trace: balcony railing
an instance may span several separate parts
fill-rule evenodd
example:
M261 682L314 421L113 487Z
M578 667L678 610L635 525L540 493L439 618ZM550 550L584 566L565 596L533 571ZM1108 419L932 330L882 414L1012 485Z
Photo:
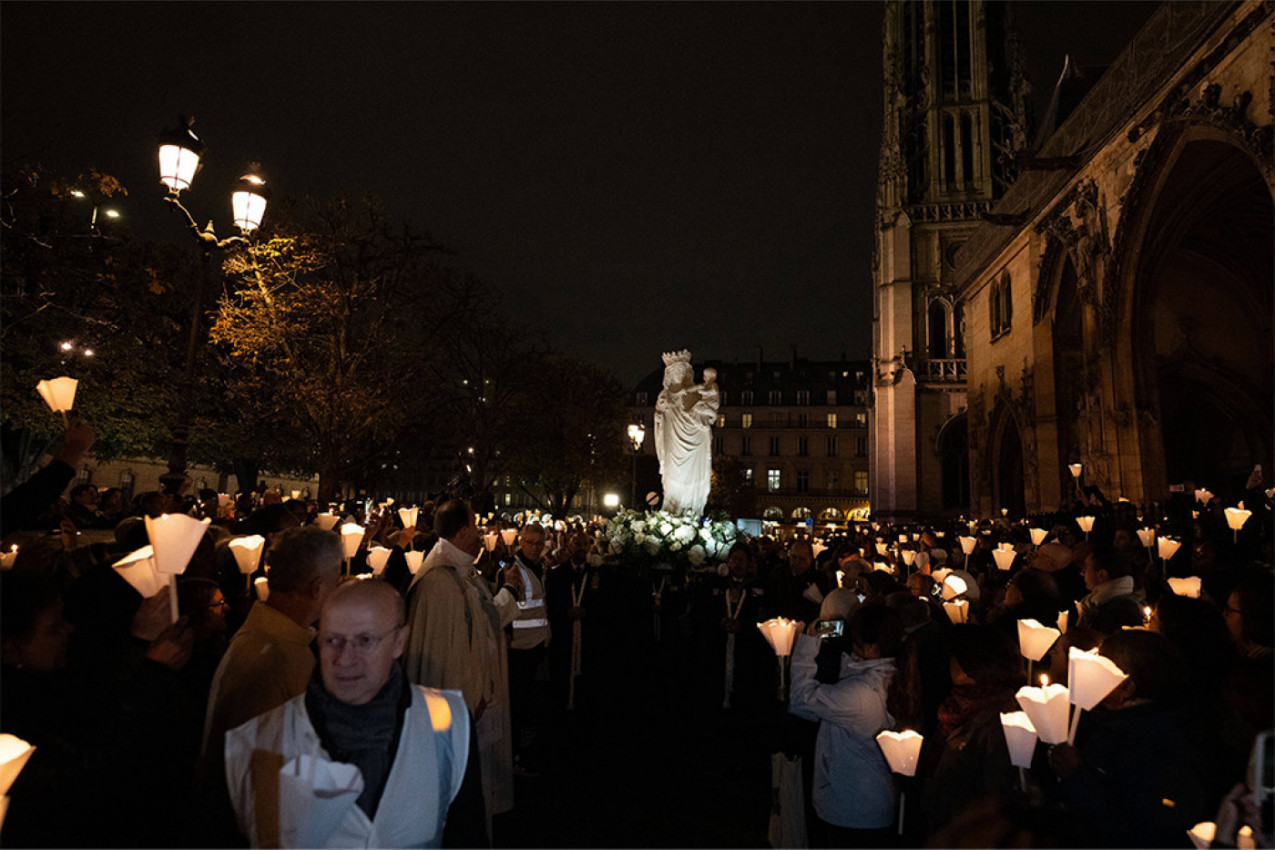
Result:
M930 381L951 382L965 382L967 378L967 367L965 358L958 359L930 359L925 361L925 379Z

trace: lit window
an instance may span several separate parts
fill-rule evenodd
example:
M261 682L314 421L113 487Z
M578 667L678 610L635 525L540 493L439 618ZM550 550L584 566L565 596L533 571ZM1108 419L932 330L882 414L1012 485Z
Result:
M860 494L866 494L868 490L868 472L864 470L855 471L855 491Z
M750 489L754 486L754 470L750 467L741 470L742 480L743 484Z
M741 419L741 428L747 429L752 427L753 419L753 415L750 413L743 413Z
M767 472L768 488L769 491L774 492L779 490L781 486L781 470L777 469L769 469Z
M827 416L827 427L834 429L838 427L838 418L836 413L828 413Z
M856 427L861 428L867 428L867 417L866 413L857 413L855 419Z
M723 413L717 417L717 428L726 428L726 417Z

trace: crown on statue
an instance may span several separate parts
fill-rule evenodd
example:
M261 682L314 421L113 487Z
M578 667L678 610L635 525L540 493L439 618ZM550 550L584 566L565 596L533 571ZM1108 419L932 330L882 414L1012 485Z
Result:
M686 349L675 352L666 352L662 354L663 360L666 367L677 362L685 362L689 363L691 359L691 353Z

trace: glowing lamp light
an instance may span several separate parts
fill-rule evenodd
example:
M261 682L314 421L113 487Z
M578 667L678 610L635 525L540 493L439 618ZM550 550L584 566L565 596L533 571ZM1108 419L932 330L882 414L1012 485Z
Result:
M603 496L603 503L604 507L613 509L618 507L620 504L620 500L618 494L612 493L608 493Z
M1237 508L1226 508L1224 511L1228 525L1232 529L1234 541L1237 541L1239 531L1251 515L1250 511L1244 509L1242 501Z
M64 376L53 379L39 381L36 388L39 394L54 413L70 411L73 407L78 381L72 378Z
M1033 661L1040 661L1062 634L1060 630L1051 627L1045 626L1035 619L1027 618L1018 621L1018 633L1021 655Z
M270 191L261 177L253 173L240 176L232 193L233 224L245 233L256 230L261 224L270 195Z
M485 549L489 552L494 552L496 546L500 536L495 532L487 532L483 537Z
M265 543L265 538L260 535L251 535L230 540L228 546L234 556L240 572L245 575L249 575L257 569Z
M1194 491L1194 496L1196 501L1207 507L1207 505L1214 496L1214 494L1206 488L1199 488Z
M953 624L962 624L967 622L968 612L968 602L965 600L958 600L950 602L944 602L943 607L949 618Z
M13 544L10 550L6 552L0 553L0 569L9 570L15 565L19 549L18 544Z
M1145 548L1150 549L1155 545L1156 533L1153 528L1142 528L1137 531L1138 536L1142 544Z
M1009 571L1017 554L1011 549L1003 549L999 548L992 553L998 569L1002 571Z
M1181 542L1168 537L1161 536L1157 541L1158 553L1162 560L1167 561L1172 558L1181 546Z
M1002 517L1007 517L1008 513L1008 509L1006 508L1001 508L1001 513Z
M906 776L914 776L920 751L924 737L914 730L906 730L901 733L885 730L876 735L876 740L893 772Z
M416 575L422 567L426 553L421 551L411 551L405 553L405 555L411 574Z
M170 193L175 194L189 188L198 169L205 146L191 128L192 120L181 118L178 127L161 133L159 151L159 168L161 181L169 187Z
M1038 737L1038 732L1025 711L999 713L1009 752L1011 763L1015 767L1030 768Z
M342 525L340 529L344 557L348 560L352 559L357 552L364 535L364 527L354 522L349 522Z
M411 528L417 525L419 514L419 507L413 507L411 508L402 508L398 509L399 516L405 528Z
M900 543L907 543L909 539L908 535L904 533L898 535L898 539Z
M911 566L914 564L916 556L916 552L909 550L904 550L902 553L902 558L906 566Z
M790 656L796 632L796 622L781 617L772 619L758 624L758 627L774 651L777 657L781 658Z
M977 543L975 537L965 536L959 536L958 541L965 555L971 555Z
M1200 576L1190 576L1183 578L1171 578L1167 579L1169 585L1172 592L1176 595L1191 598L1200 598L1202 584Z
M263 603L267 601L270 591L267 577L263 576L254 579L254 589L258 600Z
M512 528L505 528L500 533L503 543L507 546L512 546L516 540L517 534L517 530Z
M635 451L640 449L645 437L645 430L641 424L630 424L627 430L628 436Z
M1029 531L1033 545L1039 547L1044 542L1047 537L1048 533L1046 530L1038 528L1031 528Z
M1016 693L1016 699L1023 711L1029 718L1041 741L1047 744L1060 744L1066 741L1068 728L1069 702L1069 694L1067 686L1046 684L1041 687L1022 686Z
M9 801L6 794L36 748L19 738L8 733L0 735L0 824L2 824L6 813Z
M1068 468L1073 479L1079 479L1083 470L1083 465L1079 463L1069 464Z
M1076 518L1076 523L1084 533L1087 540L1093 528L1095 517L1086 515L1088 516L1081 516Z

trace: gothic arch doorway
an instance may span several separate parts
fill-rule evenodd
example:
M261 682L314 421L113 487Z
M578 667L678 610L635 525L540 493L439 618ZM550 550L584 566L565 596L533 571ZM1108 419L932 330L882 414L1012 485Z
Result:
M1155 412L1144 443L1145 484L1149 492L1164 492L1168 485L1190 480L1209 487L1223 497L1236 498L1255 462L1271 469L1275 415L1275 371L1272 320L1275 304L1275 212L1271 188L1248 154L1215 133L1186 134L1179 140L1147 214L1132 289L1133 349L1139 408Z
M951 511L966 511L970 504L969 446L966 413L961 413L951 419L941 428L937 441L937 449L940 459L942 490L942 508Z
M992 506L993 515L1007 509L1010 517L1023 517L1026 512L1025 502L1024 459L1021 438L1018 425L1012 412L1002 404L996 417L992 434L993 494L994 502Z

